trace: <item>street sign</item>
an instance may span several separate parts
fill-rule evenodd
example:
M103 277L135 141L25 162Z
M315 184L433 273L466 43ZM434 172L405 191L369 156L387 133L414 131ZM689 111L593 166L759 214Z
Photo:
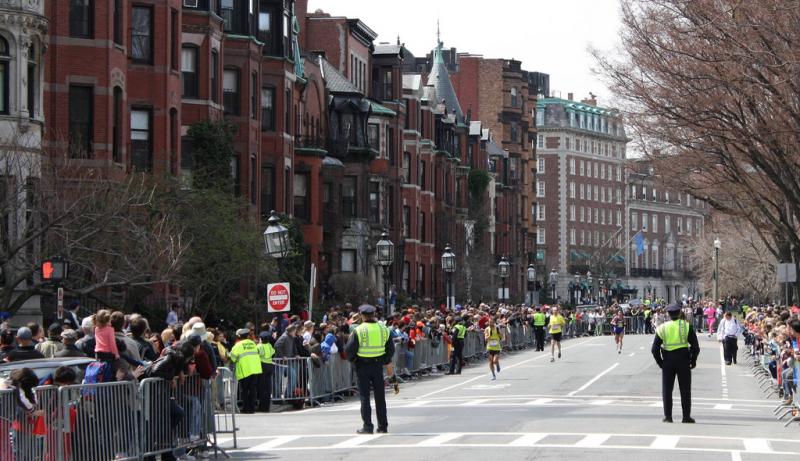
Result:
M267 296L268 312L273 313L288 312L290 309L290 284L287 282L268 284L268 292Z
M796 267L794 263L778 263L777 274L779 283L796 283Z

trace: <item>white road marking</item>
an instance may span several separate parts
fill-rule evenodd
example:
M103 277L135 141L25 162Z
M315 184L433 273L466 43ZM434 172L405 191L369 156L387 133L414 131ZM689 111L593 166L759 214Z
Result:
M485 379L485 374L479 374L481 375L469 379L463 382L452 385L429 393L419 397L418 398L422 399L463 386L480 379ZM508 370L532 361L549 357L545 354L543 355L539 355L535 357L521 361L503 368L503 370ZM562 348L562 352L589 342L596 338L587 338L586 340L578 344L567 346Z
M766 439L742 439L746 451L750 452L767 453L772 453L773 451L769 443Z
M359 435L351 438L335 445L331 447L332 449L351 448L356 447L368 441L374 440L384 435L382 434L378 434L374 435Z
M405 407L409 408L410 407L417 407L426 406L431 403L430 401L420 400L417 401L412 403L405 406Z
M724 352L722 343L719 344L720 358L721 382L722 396L723 400L728 400L728 392L726 372L726 366L724 358Z
M659 449L674 449L680 440L680 436L666 435L659 435L661 436L656 436L655 440L651 443L650 448Z
M732 404L716 404L713 409L716 410L731 410L733 406Z
M594 401L590 401L589 403L590 405L599 406L609 405L609 404L613 403L613 400L596 400Z
M668 435L654 436L650 434L603 434L581 433L541 433L466 432L462 433L402 433L382 435L354 436L350 434L328 434L273 436L260 437L272 439L267 442L248 449L230 450L234 452L308 451L339 449L374 449L409 448L403 437L428 437L412 447L454 448L466 448L487 447L501 449L511 447L533 447L575 449L596 448L616 450L645 451L687 451L705 453L729 453L733 461L741 459L741 453L753 454L800 455L800 442L796 439L771 439L704 436L692 435ZM651 441L650 446L637 444L617 445L607 443L611 437L631 437ZM328 439L333 441L328 445L303 446L299 444L289 447L283 446L288 442L303 438L314 439ZM550 443L542 442L549 436L581 436L576 443ZM680 441L687 440L708 441L708 446L678 447ZM485 441L485 443L449 443L463 436L472 436ZM782 442L792 447L782 451L773 451L769 442ZM730 446L736 440L743 441L744 449L717 448L723 446ZM509 443L495 440L496 436L517 436ZM371 444L367 443L380 437L387 442L392 442L396 437L397 443ZM258 437L243 437L242 440L260 438ZM342 438L347 438L343 442L335 443Z
M543 398L541 399L537 399L526 403L526 405L544 405L550 403L554 401L554 399L551 399Z
M566 395L573 396L578 393L586 389L590 386L595 382L611 371L619 365L619 361L593 378L578 389Z
M509 446L518 447L527 447L534 446L541 440L549 434L543 433L529 433L521 436L508 444Z
M421 447L433 447L440 446L448 442L458 438L464 434L458 433L445 433L425 440L417 444L416 446Z
M589 434L581 440L575 444L575 447L583 447L590 448L602 446L602 445L610 436L606 434Z
M636 353L631 353L630 352L629 357L633 357L635 354Z
M273 449L290 442L301 438L303 436L279 436L265 443L260 444L245 450L249 452L255 452L268 450Z
M461 404L461 406L474 406L482 404L490 401L490 399L478 399L474 400L471 400Z

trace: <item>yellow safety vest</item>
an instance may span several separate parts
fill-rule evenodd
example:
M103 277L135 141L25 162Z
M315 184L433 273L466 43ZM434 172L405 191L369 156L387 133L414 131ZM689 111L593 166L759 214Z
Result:
M389 330L383 325L378 323L370 322L359 325L355 330L358 341L358 347L357 356L364 358L375 358L385 355L385 345L389 338Z
M502 347L501 348L500 342L502 338L497 328L490 329L490 334L486 344L487 351L501 351Z
M534 322L534 326L544 326L546 322L546 318L544 313L539 312L535 313L534 312L533 318Z
M257 346L251 339L244 339L235 344L230 353L230 359L235 365L235 370L237 381L253 375L262 373L260 354Z
M457 333L456 338L459 339L464 339L466 334L467 329L464 325L458 324L453 327L456 329Z
M672 351L685 348L689 348L689 343L688 339L689 333L689 323L680 319L678 320L670 321L658 327L656 333L662 341L662 348L666 351Z
M273 358L275 351L274 347L269 343L263 343L258 345L260 359L262 363L267 364L273 364Z

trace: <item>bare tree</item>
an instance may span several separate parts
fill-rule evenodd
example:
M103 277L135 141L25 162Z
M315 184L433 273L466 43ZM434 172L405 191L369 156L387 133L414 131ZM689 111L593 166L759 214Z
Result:
M796 222L800 207L800 82L797 77L800 63L800 2L793 0L740 1L736 0L622 0L622 47L615 57L595 52L599 68L619 97L637 142L671 186L704 200L719 211L746 220L762 241L765 249L779 259L800 261L800 236Z
M154 207L155 186L144 176L132 176L126 179L109 178L105 169L75 168L62 160L51 160L14 142L6 142L0 149L0 276L0 304L11 314L16 313L32 296L53 293L54 287L42 282L39 272L43 261L56 256L64 257L70 264L70 277L63 283L67 293L87 295L105 288L143 285L172 282L185 247L181 240L181 228L169 213Z

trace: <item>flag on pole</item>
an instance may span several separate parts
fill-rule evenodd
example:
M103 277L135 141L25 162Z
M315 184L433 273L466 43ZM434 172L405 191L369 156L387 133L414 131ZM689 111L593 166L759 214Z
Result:
M641 232L637 232L637 233L634 238L634 239L636 246L636 255L637 257L642 255L643 254L645 250L644 245L644 238L642 233Z

